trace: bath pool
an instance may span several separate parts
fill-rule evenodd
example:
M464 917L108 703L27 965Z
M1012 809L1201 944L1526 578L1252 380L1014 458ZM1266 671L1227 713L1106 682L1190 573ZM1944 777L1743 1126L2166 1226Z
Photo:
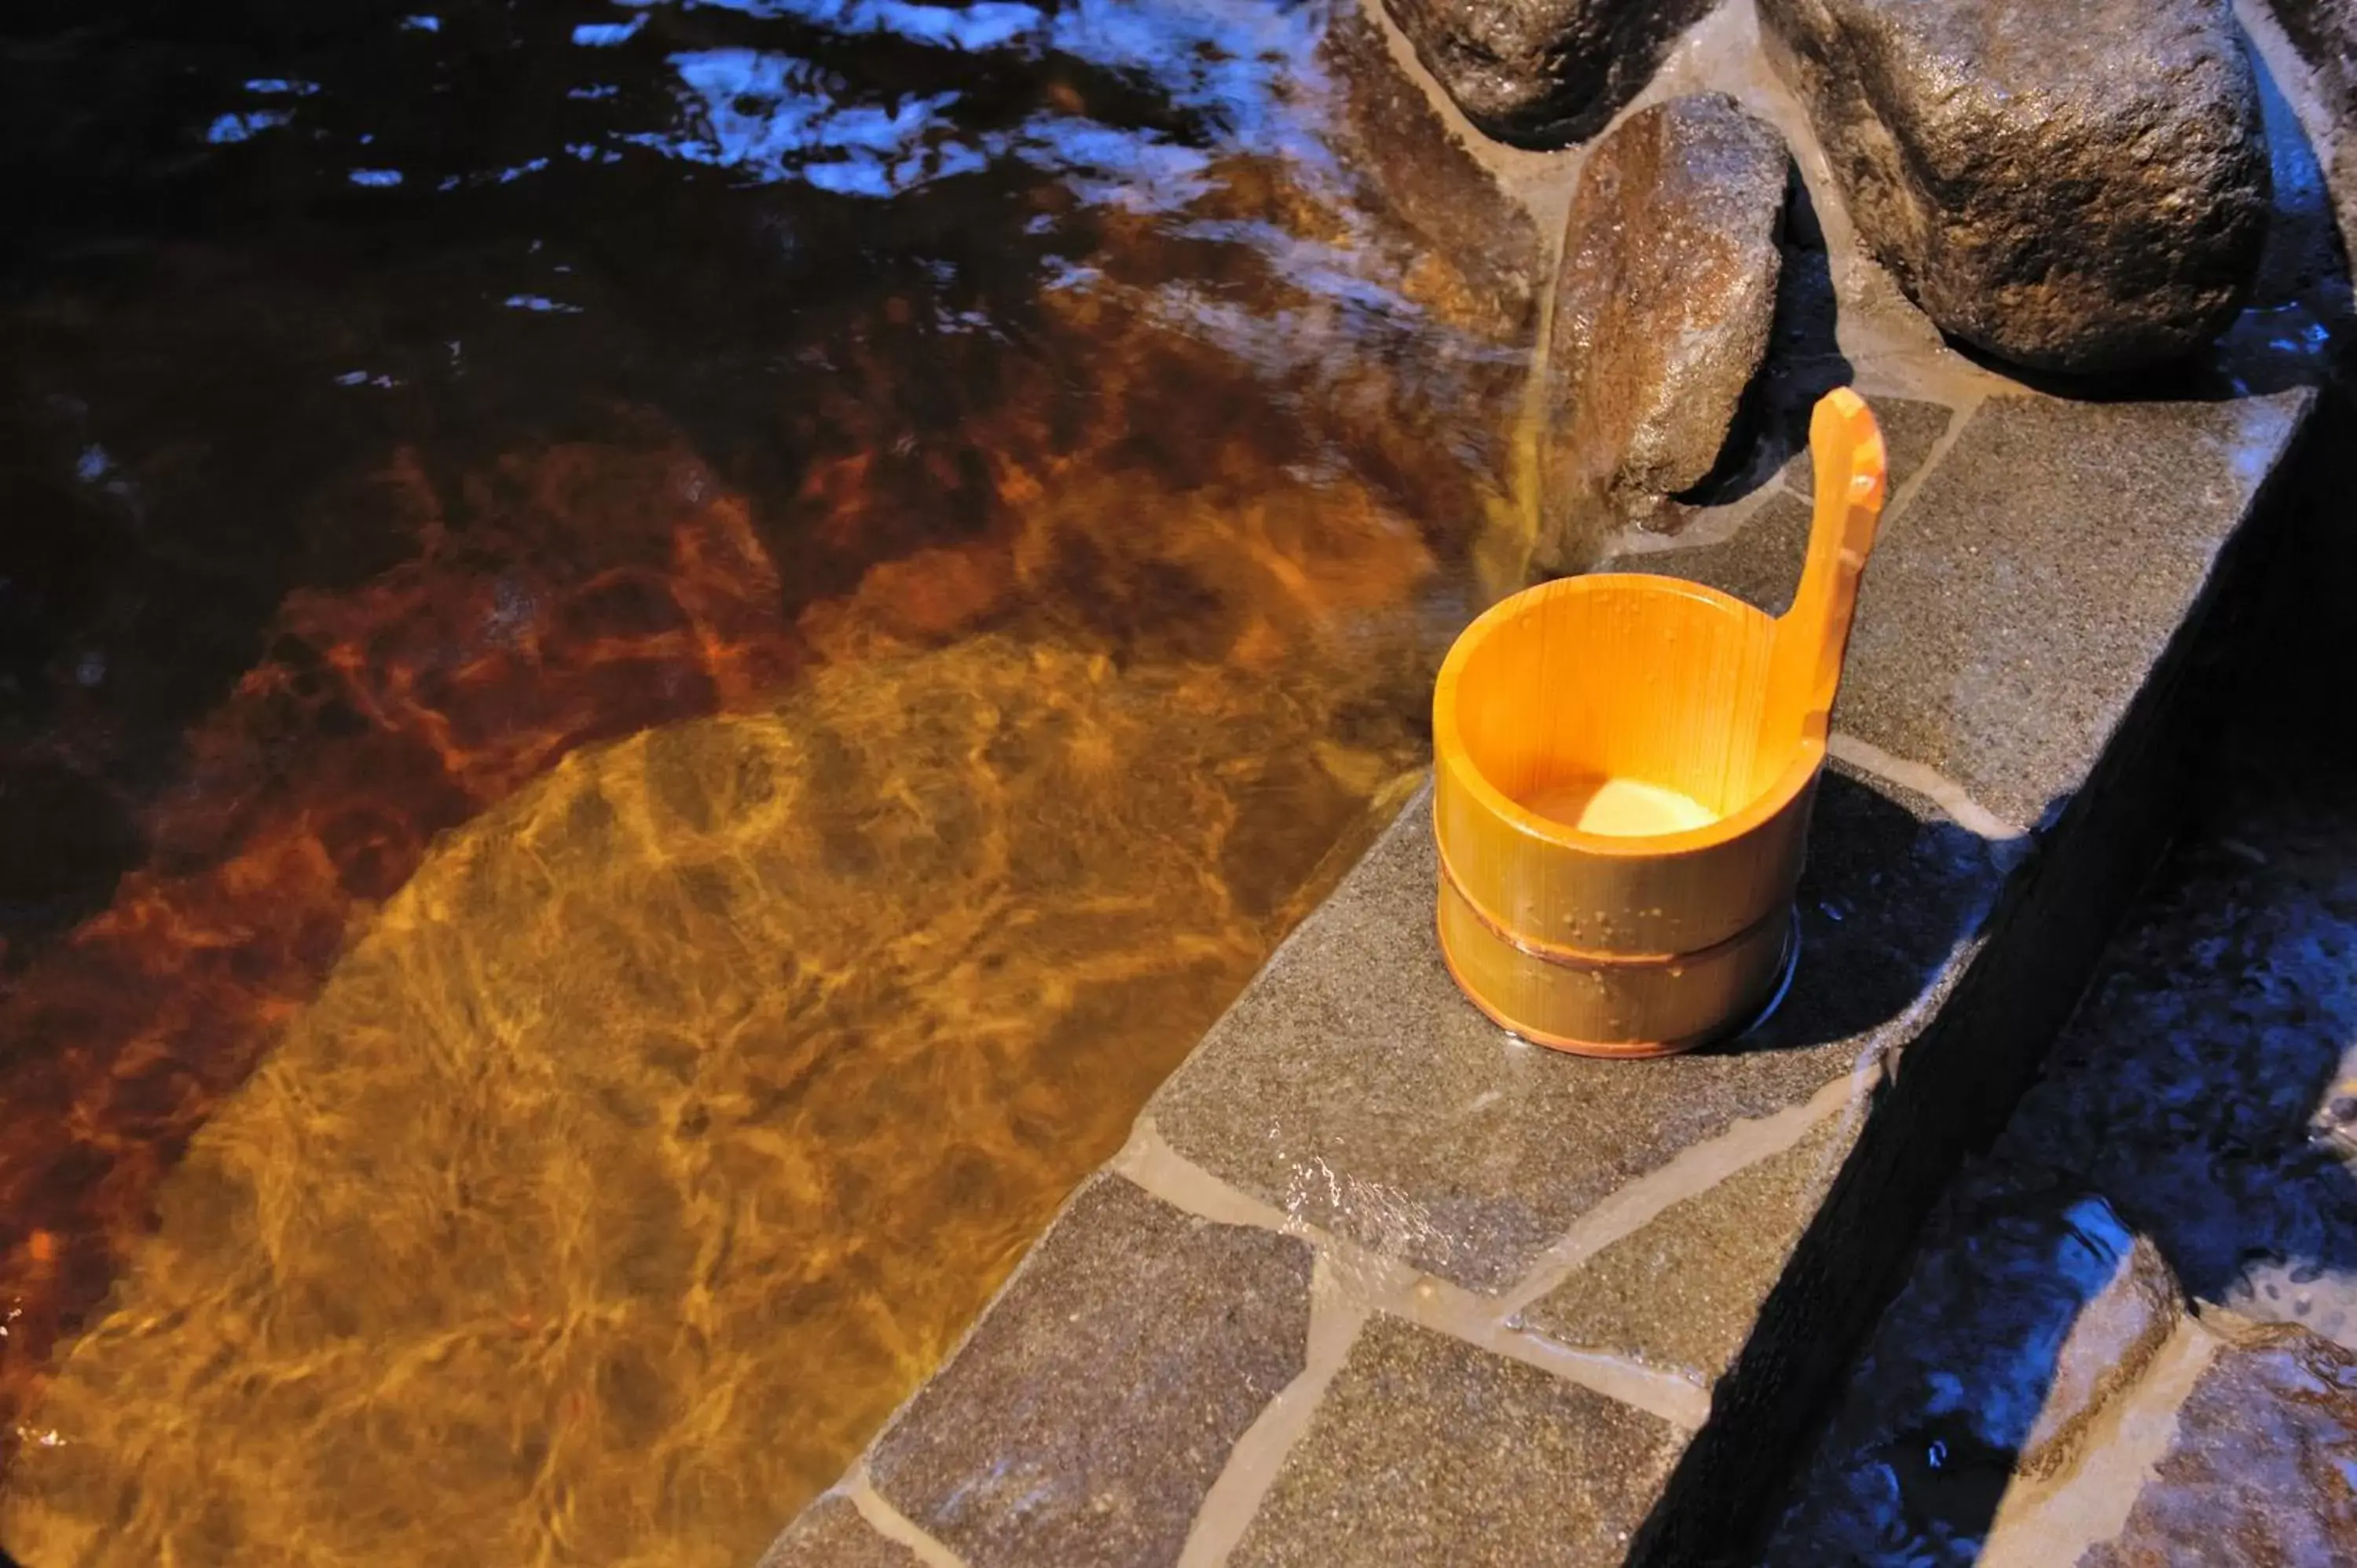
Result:
M1348 862L1423 761L1429 671L1480 598L1465 563L1503 487L1532 315L1526 278L1449 263L1365 166L1364 24L1318 5L1157 0L948 6L796 0L312 7L109 0L12 16L0 39L12 152L38 175L1 248L0 510L0 1545L31 1568L60 1563L747 1563L943 1353L1071 1184L1115 1147L1138 1104Z

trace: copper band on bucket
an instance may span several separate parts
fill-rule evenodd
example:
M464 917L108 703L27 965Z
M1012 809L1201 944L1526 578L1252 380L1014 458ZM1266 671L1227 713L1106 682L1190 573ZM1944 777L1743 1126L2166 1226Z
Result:
M1587 950L1522 936L1491 914L1456 873L1446 846L1435 833L1441 879L1463 902L1469 914L1494 937L1534 960L1566 969L1598 971L1683 967L1702 964L1753 940L1764 929L1791 916L1788 908L1771 908L1753 923L1716 942L1692 950L1663 953L1628 953Z

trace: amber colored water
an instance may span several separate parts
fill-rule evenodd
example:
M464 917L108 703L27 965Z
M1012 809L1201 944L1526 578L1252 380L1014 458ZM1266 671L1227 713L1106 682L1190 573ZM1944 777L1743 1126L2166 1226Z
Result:
M65 1564L745 1563L940 1358L1062 1196L1352 854L1422 764L1430 668L1472 602L1462 569L1520 385L1527 314L1484 297L1414 242L1339 134L1353 94L1319 5L1238 0L460 5L96 0L13 7L0 25L0 132L17 171L0 260L0 1545L31 1568Z

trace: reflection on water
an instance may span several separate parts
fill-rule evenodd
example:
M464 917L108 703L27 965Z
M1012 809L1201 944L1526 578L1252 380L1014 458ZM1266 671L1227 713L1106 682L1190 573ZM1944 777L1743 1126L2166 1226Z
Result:
M1054 1204L1341 865L1416 762L1428 666L1473 605L1461 564L1501 477L1530 313L1513 266L1440 255L1362 157L1368 102L1325 6L1200 0L949 6L886 0L311 8L116 3L15 13L0 28L0 112L32 186L3 238L0 565L0 1543L27 1562L745 1562L951 1341Z
M1180 663L1121 671L1108 659L990 639L819 672L771 713L682 723L572 759L436 850L162 1187L160 1232L135 1253L111 1308L71 1350L35 1420L67 1441L21 1455L5 1524L33 1562L143 1562L269 1543L296 1562L750 1563L790 1506L825 1483L952 1339L1083 1165L1112 1152L1133 1112L1339 867L1383 788L1411 764L1414 738L1395 721L1340 722L1328 680Z

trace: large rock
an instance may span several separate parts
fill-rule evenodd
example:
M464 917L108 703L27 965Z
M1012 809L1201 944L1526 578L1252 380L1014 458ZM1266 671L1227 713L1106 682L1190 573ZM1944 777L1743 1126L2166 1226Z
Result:
M1558 146L1594 135L1644 87L1676 36L1709 11L1716 0L1383 0L1389 14L1412 43L1420 60L1476 127L1502 141L1535 148Z
M1667 497L1694 487L1714 469L1744 392L1768 349L1781 266L1780 239L1790 159L1778 133L1719 93L1674 100L1631 115L1591 153L1571 203L1555 295L1540 467L1539 533L1533 564L1544 571L1587 566L1609 527L1658 516Z
M2068 372L2113 372L2169 360L2211 339L2235 314L2258 262L2270 205L2270 175L2255 78L2226 0L1760 0L1770 59L1805 102L1860 232L1930 317L1953 336L2029 368Z

